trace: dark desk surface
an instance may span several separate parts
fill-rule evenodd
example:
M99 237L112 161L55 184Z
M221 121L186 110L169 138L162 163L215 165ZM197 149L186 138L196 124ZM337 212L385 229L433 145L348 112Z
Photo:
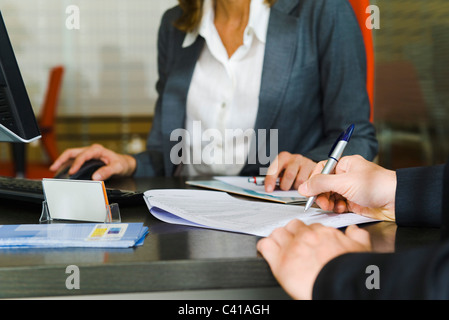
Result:
M274 288L278 286L266 263L256 251L257 237L241 234L165 224L152 217L143 201L141 206L120 206L122 222L142 222L149 227L149 234L146 238L143 246L132 249L109 250L97 249L20 249L0 250L0 298L15 297L36 297L150 292L252 288ZM407 249L415 246L438 242L439 233L437 229L398 228L392 223L382 222L363 226L371 233L375 251L388 252ZM38 223L41 211L40 206L1 200L0 205L0 224L21 224ZM159 188L185 188L184 180L176 178L154 178L150 179L131 179L108 182L108 186L137 190L145 190ZM65 283L68 276L65 269L70 265L77 265L80 271L80 290L67 290Z

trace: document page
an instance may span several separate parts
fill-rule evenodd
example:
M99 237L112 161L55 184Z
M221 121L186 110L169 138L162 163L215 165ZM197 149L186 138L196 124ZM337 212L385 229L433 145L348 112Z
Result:
M186 184L193 186L231 193L253 198L261 199L284 204L297 204L306 202L307 198L301 195L295 190L285 191L279 190L275 190L271 193L265 192L264 186L257 185L253 183L248 182L248 177L220 176L210 180L202 180L187 181Z
M232 176L215 176L214 179L221 181L240 188L247 189L257 192L261 194L270 195L280 197L289 197L294 198L305 199L307 198L299 194L297 190L283 191L279 189L275 189L273 192L269 193L265 191L264 185L257 185L253 183L248 182L248 177Z
M288 222L294 219L301 219L305 224L320 223L327 226L339 228L354 224L358 224L377 221L355 214L337 214L313 208L307 212L303 212L304 206L296 206L238 199L224 192L196 190L182 190L149 190L144 193L144 198L152 214L157 218L165 222L230 231L260 236L268 236L276 228L285 226Z

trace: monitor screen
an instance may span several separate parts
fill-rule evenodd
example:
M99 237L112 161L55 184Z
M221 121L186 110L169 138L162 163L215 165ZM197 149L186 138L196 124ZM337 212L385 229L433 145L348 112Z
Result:
M25 87L3 19L1 11L0 12L0 141L7 142L19 142L28 143L40 138L40 131Z

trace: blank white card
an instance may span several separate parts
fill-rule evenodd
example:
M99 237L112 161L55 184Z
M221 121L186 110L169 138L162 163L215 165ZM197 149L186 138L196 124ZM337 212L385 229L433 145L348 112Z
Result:
M104 222L106 218L108 202L106 193L103 181L68 180L54 179L44 179L42 180L45 197L50 215L52 219L67 220L89 221L96 222Z

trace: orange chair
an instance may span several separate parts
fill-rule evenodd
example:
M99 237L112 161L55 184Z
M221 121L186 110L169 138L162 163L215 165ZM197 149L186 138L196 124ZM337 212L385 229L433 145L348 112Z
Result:
M41 142L51 162L55 161L59 155L56 141L55 124L56 112L63 80L64 68L63 66L56 66L51 69L50 74L47 91L38 122L42 135Z
M392 169L392 142L403 142L419 144L422 149L421 154L426 165L434 165L434 154L431 136L431 119L427 105L416 69L412 63L408 61L394 61L390 62L378 63L376 67L376 97L375 101L376 115L376 123L379 128L378 133L378 139L381 144L381 148L383 155L382 165Z
M59 154L57 149L55 129L55 118L64 71L64 66L56 66L50 70L50 75L48 83L46 95L42 107L38 123L41 133L41 143L51 162L55 161ZM26 145L19 143L12 143L11 147L14 169L14 175L17 177L25 177L29 174L34 175L34 172L27 173Z
M370 15L370 13L367 13L367 8L370 4L369 0L349 0L349 1L353 8L359 24L364 40L366 52L367 68L367 91L371 106L371 112L370 119L372 123L374 120L374 85L375 69L374 48L372 32L369 28L366 27L366 22Z

